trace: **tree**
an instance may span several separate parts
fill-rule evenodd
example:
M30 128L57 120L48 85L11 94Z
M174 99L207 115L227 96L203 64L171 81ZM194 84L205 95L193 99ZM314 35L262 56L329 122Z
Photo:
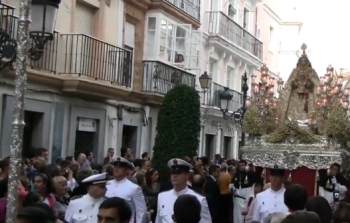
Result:
M259 109L255 106L253 105L249 107L244 117L243 126L244 132L250 135L255 136L261 136L263 133L264 124L262 118L261 112L259 112Z
M339 103L335 105L334 106L329 115L328 118L326 125L326 132L327 136L332 138L336 140L337 142L343 144L341 145L345 146L350 137L349 138L350 130L349 132L350 127L348 118L345 111L340 103Z
M192 157L196 154L199 146L200 127L201 123L200 100L198 93L195 89L186 85L177 85L167 93L164 98L158 115L157 126L157 133L153 150L153 155L152 164L159 172L162 179L167 179L169 171L167 165L168 160L175 158L183 159L185 156Z

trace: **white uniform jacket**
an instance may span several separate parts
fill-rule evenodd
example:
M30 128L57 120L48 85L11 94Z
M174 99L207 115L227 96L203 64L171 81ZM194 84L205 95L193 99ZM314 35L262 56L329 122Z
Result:
M66 210L65 216L65 220L69 223L84 223L97 222L97 217L99 209L100 204L106 199L105 197L97 199L92 198L89 194L85 194L87 195L73 197L70 202Z
M120 181L112 180L107 182L107 188L106 197L119 197L125 199L129 204L132 210L132 216L130 222L131 223L144 223L146 216L145 216L147 212L146 202L143 194L141 188L137 185L133 183L126 178Z
M284 213L288 213L289 209L287 207L284 203L284 194L285 190L286 189L282 188L278 191L274 191L270 188L258 194L257 193L256 200L254 206L253 221L263 222L264 219L271 214L279 212Z
M163 192L158 195L157 214L156 218L155 223L173 223L172 217L174 204L178 196L185 194L190 194L196 196L199 201L201 204L201 218L200 223L212 223L212 221L208 206L207 201L205 197L199 194L188 188L187 188L182 191L176 193L173 189L169 191Z

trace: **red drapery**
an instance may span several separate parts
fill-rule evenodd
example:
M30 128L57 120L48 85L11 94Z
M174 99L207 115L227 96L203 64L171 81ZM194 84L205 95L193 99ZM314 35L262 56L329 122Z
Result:
M302 185L307 192L308 193L308 197L314 196L315 194L315 187L316 171L308 168L304 166L300 167L298 167L298 168L292 171L292 182L295 183Z

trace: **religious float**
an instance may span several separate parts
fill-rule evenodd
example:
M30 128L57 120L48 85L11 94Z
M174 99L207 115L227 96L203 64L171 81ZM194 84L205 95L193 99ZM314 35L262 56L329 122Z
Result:
M304 43L297 53L299 58L296 66L285 84L281 79L277 81L279 97L274 97L275 81L268 76L268 68L264 65L261 69L260 82L253 74L251 84L251 97L246 99L247 109L243 123L243 128L246 134L246 144L241 148L242 158L252 163L255 167L255 171L263 177L265 181L269 182L269 171L266 167L272 164L283 165L286 169L286 177L289 181L303 185L310 196L317 194L317 181L320 174L324 174L332 163L336 163L348 165L349 155L346 149L350 134L350 124L347 116L349 91L350 89L343 86L343 77L330 66L328 67L325 76L319 78L312 66L307 55L307 47Z

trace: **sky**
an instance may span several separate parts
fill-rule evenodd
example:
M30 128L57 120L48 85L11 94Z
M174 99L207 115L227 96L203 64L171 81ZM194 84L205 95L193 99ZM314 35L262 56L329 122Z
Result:
M303 22L303 26L300 35L300 41L306 43L310 51L311 49L311 54L309 58L314 68L319 76L323 76L326 71L326 68L330 63L338 72L340 68L346 68L350 72L350 59L348 55L350 55L350 30L347 26L346 18L350 16L350 0L303 0L297 7Z

